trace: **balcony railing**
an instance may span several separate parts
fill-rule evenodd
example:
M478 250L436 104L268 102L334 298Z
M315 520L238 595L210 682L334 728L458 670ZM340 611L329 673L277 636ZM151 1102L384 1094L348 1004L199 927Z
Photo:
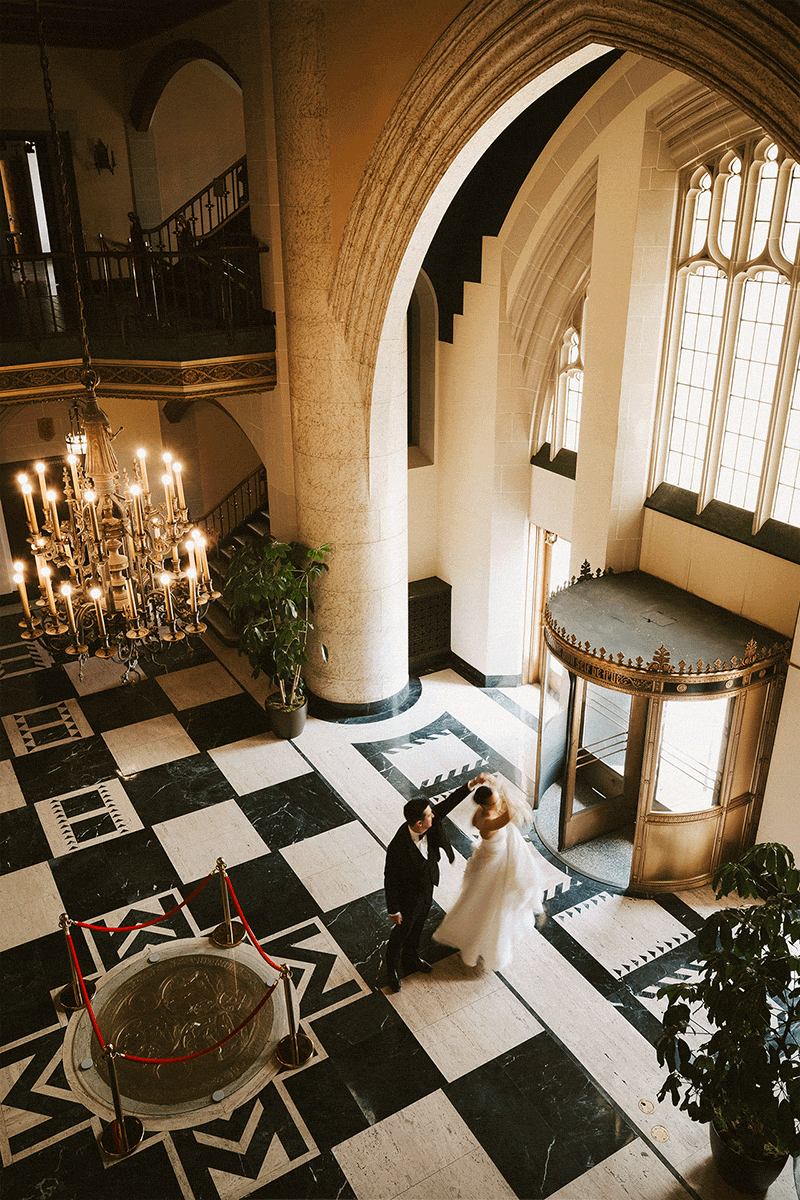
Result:
M249 196L247 174L247 161L245 155L156 227L143 231L152 249L172 251L186 248L183 241L182 228L188 227L190 238L200 241L227 223L248 204Z
M109 337L148 336L181 337L188 333L243 329L274 324L273 315L262 306L260 258L266 251L246 246L215 247L183 251L122 251L106 249L78 254L86 326L90 335ZM3 340L40 340L44 338L77 336L80 331L77 298L69 255L63 254L32 255L0 255L0 292L3 304Z

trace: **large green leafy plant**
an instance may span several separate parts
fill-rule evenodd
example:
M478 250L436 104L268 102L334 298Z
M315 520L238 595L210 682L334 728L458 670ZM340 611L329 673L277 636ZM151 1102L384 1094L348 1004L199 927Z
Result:
M329 570L324 558L332 551L328 545L312 549L297 542L264 541L246 544L236 551L229 564L223 590L233 623L239 635L239 653L247 655L255 679L262 671L279 691L282 705L290 709L299 707L305 698L301 667L308 661L308 637L313 628L311 586L320 573ZM320 654L327 661L327 648L320 643Z
M707 920L698 936L699 966L697 977L662 988L658 995L668 1000L657 1048L658 1061L670 1069L658 1099L667 1095L694 1120L713 1123L727 1147L749 1159L768 1159L800 1154L800 876L790 849L778 843L762 843L751 848L738 862L723 865L712 878L717 898L737 892L741 898L764 902L722 909ZM696 1037L698 1022L708 1017L705 1040Z

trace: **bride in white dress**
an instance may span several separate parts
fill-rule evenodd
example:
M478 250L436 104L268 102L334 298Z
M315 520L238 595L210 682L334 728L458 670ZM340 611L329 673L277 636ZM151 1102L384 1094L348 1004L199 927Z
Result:
M535 931L535 914L542 912L542 887L530 846L521 834L521 827L531 822L532 811L525 801L511 799L495 776L482 774L470 783L477 806L472 822L480 837L466 866L460 895L432 936L436 941L459 949L465 965L476 966L480 957L486 971L501 970L511 962L515 945Z

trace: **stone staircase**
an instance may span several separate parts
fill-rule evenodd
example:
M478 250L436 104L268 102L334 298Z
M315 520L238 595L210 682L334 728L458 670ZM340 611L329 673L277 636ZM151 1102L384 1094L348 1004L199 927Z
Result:
M196 523L205 530L209 539L208 563L215 591L222 593L229 562L236 550L247 543L266 540L272 538L268 505L265 469L261 467L234 489L212 510ZM209 628L228 646L238 645L238 636L231 621L227 605L221 596L210 604L204 619Z

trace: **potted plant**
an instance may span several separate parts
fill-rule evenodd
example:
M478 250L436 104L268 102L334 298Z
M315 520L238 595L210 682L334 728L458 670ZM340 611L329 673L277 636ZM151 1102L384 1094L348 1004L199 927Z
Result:
M328 566L324 560L331 550L327 544L313 550L297 542L288 543L266 540L244 545L235 552L229 564L223 590L233 624L239 635L239 653L247 656L256 679L262 671L278 690L267 698L266 705L273 729L280 737L296 737L303 729L307 709L302 670L308 659L308 637L313 628L311 584ZM320 654L327 661L327 648L320 643Z
M670 1069L658 1099L667 1095L695 1121L710 1122L711 1148L717 1170L739 1191L762 1192L778 1177L789 1155L800 1155L800 876L790 849L775 842L753 846L738 862L725 864L716 871L712 881L718 898L736 891L742 899L754 899L757 903L720 910L707 920L698 937L697 975L684 981L661 988L658 995L668 999L661 1035L656 1045L659 1063Z

